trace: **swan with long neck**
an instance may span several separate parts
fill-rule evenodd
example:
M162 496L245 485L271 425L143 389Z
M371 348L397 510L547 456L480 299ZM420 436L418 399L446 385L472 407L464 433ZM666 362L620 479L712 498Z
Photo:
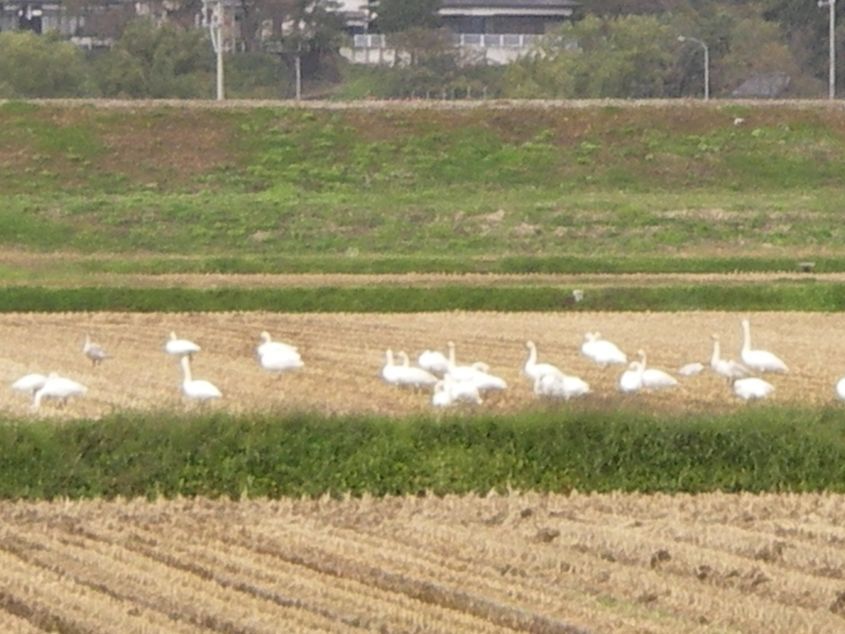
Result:
M398 355L402 360L402 364L397 364L392 349L387 349L385 353L385 363L382 369L382 377L387 383L402 387L410 387L418 389L428 387L433 387L438 381L437 377L422 368L411 367L406 353L400 351Z
M524 374L536 385L538 380L546 374L563 375L563 372L557 367L552 364L546 363L537 363L538 354L536 345L534 341L528 340L525 345L528 350L528 357L524 365L523 370Z
M259 336L261 343L257 346L256 351L259 356L260 357L266 354L275 353L285 353L289 355L293 353L299 354L297 346L278 341L274 341L268 331L262 331Z
M752 371L744 365L733 360L723 359L721 356L719 335L713 334L711 338L713 342L713 349L710 362L710 367L713 372L723 377L729 382L749 376Z
M209 381L200 379L193 379L191 369L189 355L183 355L180 360L183 374L182 391L187 398L201 402L221 398L222 394L218 388Z
M742 319L741 324L743 335L743 341L741 353L742 362L751 369L760 372L769 372L784 373L788 372L788 368L782 360L772 353L766 350L760 349L752 349L751 343L750 322L748 319Z

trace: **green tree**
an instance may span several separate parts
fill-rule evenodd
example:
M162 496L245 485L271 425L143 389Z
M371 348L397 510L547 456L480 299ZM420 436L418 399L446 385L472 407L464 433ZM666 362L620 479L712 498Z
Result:
M159 27L148 20L142 19L130 23L112 50L102 56L96 63L98 80L103 94L107 96L192 98L210 96L212 87L213 54L207 31L200 29L182 29L169 23Z
M649 98L667 96L667 78L674 63L673 50L676 36L668 26L654 16L632 16L610 19L589 16L578 22L566 24L562 29L546 38L540 50L534 55L511 65L505 76L505 96L545 98L592 98L596 97Z
M376 24L381 32L388 33L394 33L406 31L410 29L430 29L437 28L440 24L438 10L441 4L440 0L380 0L377 12Z
M33 97L38 98L91 96L96 94L96 87L90 76L84 57L80 50L71 43L62 41L53 35L37 35L27 32L0 32L0 96L9 98L22 97Z

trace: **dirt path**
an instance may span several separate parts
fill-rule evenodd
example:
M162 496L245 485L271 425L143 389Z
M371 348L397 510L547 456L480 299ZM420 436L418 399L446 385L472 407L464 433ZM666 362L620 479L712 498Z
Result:
M0 626L4 631L237 632L527 632L550 633L603 632L741 632L748 633L841 632L845 627L843 594L845 497L833 495L528 495L330 500L230 501L197 500L112 502L0 503Z
M454 312L396 315L370 314L194 313L174 314L94 313L0 315L0 379L8 385L23 373L56 371L88 385L88 395L63 410L47 404L38 411L45 416L99 416L120 408L189 408L180 395L181 374L177 361L163 352L163 345L170 330L199 342L203 349L194 359L194 376L216 383L225 397L213 406L237 412L254 409L312 409L334 413L375 412L398 415L431 410L430 394L399 390L384 383L379 376L386 348L407 351L414 360L425 348L445 350L448 339L456 342L458 363L484 361L510 385L504 392L490 394L479 408L483 411L513 411L537 404L531 387L520 371L526 359L525 340L536 340L541 359L588 380L594 392L584 401L603 408L635 403L651 409L720 411L742 406L722 379L709 372L682 379L681 387L670 392L623 396L615 389L621 367L600 368L579 353L584 332L599 330L632 356L641 348L649 354L649 365L672 371L688 361L708 361L711 351L710 333L721 334L724 355L737 359L740 345L739 314L712 312L660 313L488 313ZM755 346L772 350L790 365L789 375L769 377L776 388L774 403L830 404L834 397L834 384L845 371L845 314L759 313L750 315ZM258 366L253 355L260 331L264 330L299 347L306 365L299 373L271 377ZM31 415L30 398L7 388L0 391L0 408L14 414ZM114 356L95 369L80 350L86 332Z

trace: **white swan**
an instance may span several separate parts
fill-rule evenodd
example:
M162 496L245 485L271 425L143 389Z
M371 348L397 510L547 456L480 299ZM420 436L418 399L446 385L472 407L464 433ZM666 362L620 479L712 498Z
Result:
M771 372L784 373L788 372L788 368L782 360L772 353L766 350L751 348L750 323L748 319L742 319L741 323L743 334L743 341L741 353L741 358L743 363L750 368L759 372Z
M534 393L539 396L545 396L555 398L562 398L566 400L591 393L589 384L578 377L561 373L547 373L537 377L534 384Z
M757 377L747 377L738 379L734 381L732 386L735 394L739 397L746 401L766 398L773 393L775 389L773 385L762 379Z
M432 404L436 406L449 406L456 403L463 402L474 404L480 404L483 402L478 389L474 384L464 381L455 381L447 376L445 379L438 380L434 387L434 393L432 397Z
M89 334L86 334L82 349L83 353L91 360L93 366L96 366L104 360L110 357L100 345L92 342Z
M536 344L530 340L525 343L528 353L528 357L524 365L523 370L524 374L536 385L538 380L545 375L550 374L563 375L563 372L557 367L548 363L537 363L538 354Z
M195 379L192 378L189 355L183 355L180 360L183 373L182 392L187 398L203 402L204 401L220 398L222 395L218 388L207 380Z
M841 377L837 383L835 388L837 396L840 400L845 400L845 377Z
M489 373L489 366L485 363L479 361L469 365L456 365L455 358L455 343L449 340L448 345L449 351L449 369L443 377L459 383L471 383L479 390L483 391L488 390L502 390L507 388L507 384L505 380Z
M623 372L618 381L618 387L621 392L626 393L631 393L640 391L643 386L643 374L645 369L641 361L632 361L629 365L627 370Z
M389 384L403 387L412 387L417 388L434 386L438 380L435 376L421 368L414 368L409 365L401 365L395 363L393 351L388 348L385 353L385 364L382 368L381 375L384 380Z
M728 382L747 377L751 374L751 370L742 364L735 361L721 358L720 349L720 340L718 335L714 334L710 336L713 342L713 350L710 362L711 369L717 374L726 378Z
M647 357L645 351L639 350L637 354L643 367L642 378L642 387L646 389L651 389L656 390L672 388L678 385L678 381L668 373L659 369L647 367Z
M48 376L38 373L29 373L17 379L10 387L15 390L28 393L33 396L37 390L41 388L48 381Z
M585 333L585 340L581 347L581 353L603 367L612 364L623 364L627 363L627 356L613 343L607 340L601 338L600 332Z
M419 355L417 363L422 368L430 373L443 375L449 370L449 360L441 351L425 350Z
M62 377L55 373L50 373L42 386L34 392L33 409L38 409L45 398L59 400L60 405L65 405L70 397L83 395L87 393L87 387L75 381L65 377Z
M692 362L684 365L679 368L676 372L681 376L694 376L699 374L704 370L704 365L700 362Z
M298 347L283 342L273 341L271 336L268 331L262 331L259 336L262 343L257 346L256 351L259 357L274 352L298 353Z
M287 348L274 348L265 349L264 354L259 354L258 361L262 368L270 372L283 372L297 370L305 366L299 354L295 349Z
M190 356L201 350L200 346L190 340L177 338L175 332L171 332L168 340L165 345L165 349L166 353L176 356Z

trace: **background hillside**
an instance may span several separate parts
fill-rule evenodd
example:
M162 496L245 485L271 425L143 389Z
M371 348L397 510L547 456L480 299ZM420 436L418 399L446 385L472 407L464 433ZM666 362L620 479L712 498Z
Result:
M6 102L0 106L0 239L7 249L101 254L222 257L335 256L339 258L437 256L464 258L596 256L634 259L648 257L841 257L845 234L839 215L845 199L845 110L822 103L798 102L777 104L661 102L490 103L464 107L418 107L365 103L334 106L234 105L224 109L199 103L187 108L151 103L110 104Z

